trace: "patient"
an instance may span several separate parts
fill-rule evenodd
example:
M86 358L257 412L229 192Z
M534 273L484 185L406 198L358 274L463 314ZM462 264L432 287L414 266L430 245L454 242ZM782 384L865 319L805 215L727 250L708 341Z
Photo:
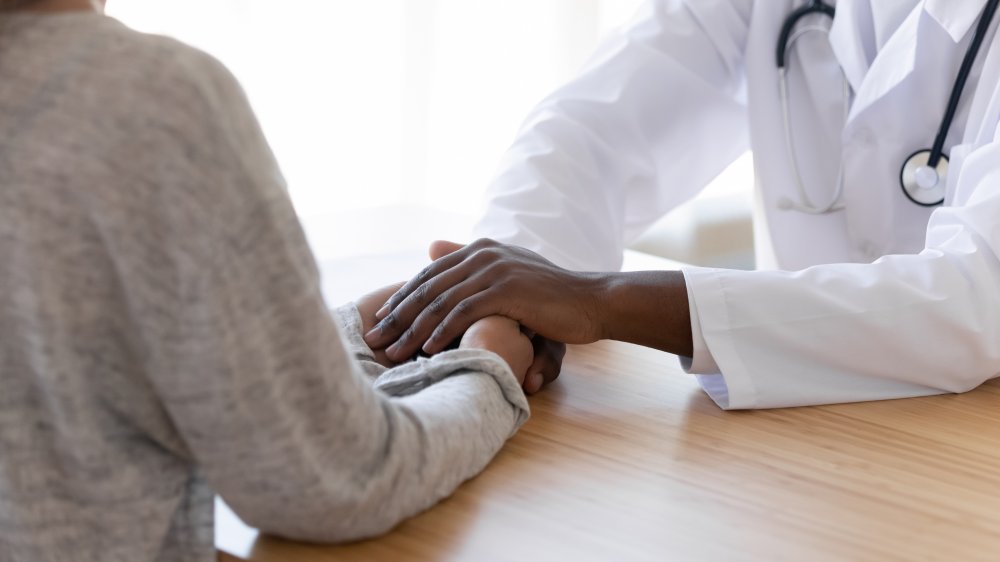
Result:
M0 1L0 560L149 561L213 560L213 494L218 493L250 524L285 537L317 541L347 541L378 535L450 494L460 483L479 472L529 415L521 384L533 356L531 344L513 321L491 317L466 332L458 349L395 367L378 361L361 337L392 287L330 313L324 305L315 264L283 186L279 171L238 84L216 60L171 40L137 33L102 15L102 4L85 0Z

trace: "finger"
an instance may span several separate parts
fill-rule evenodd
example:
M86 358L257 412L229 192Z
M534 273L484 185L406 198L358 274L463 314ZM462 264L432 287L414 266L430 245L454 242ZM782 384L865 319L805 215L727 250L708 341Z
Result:
M419 310L438 294L452 284L461 281L466 274L465 269L461 268L461 256L454 257L456 253L446 257L455 263L434 268L440 262L435 262L423 270L396 292L376 314L379 324L372 328L364 337L365 341L371 346L386 345L399 337L403 329L408 328L413 317L400 318L396 311L400 305L415 296L417 302L423 303L416 311L411 313L414 317ZM439 284L438 288L432 295L430 282L447 272L446 281L450 284L444 285Z
M401 289L405 285L406 281L400 281L374 291L365 297L371 296L371 298L376 299L386 300ZM387 305L383 305L374 315L376 320L381 320L387 312Z
M404 286L405 281L400 281L367 292L355 299L355 302L364 302L373 307L377 304L380 305L392 295Z
M449 268L425 280L395 304L390 299L390 309L383 317L378 325L365 334L365 340L371 347L384 347L395 341L410 327L420 312L442 292L474 275L482 273L487 267L498 259L496 250L488 247L497 244L488 240L480 240L439 260L435 264L450 260L454 257L462 260ZM392 299L397 299L408 291L408 286L413 285L423 277L434 274L432 269L427 275L419 275L400 291L395 294ZM489 277L479 275L478 291L491 283L483 281ZM466 296L477 291L465 291Z
M428 295L433 295L433 300L427 302L426 298L417 298L421 293L420 289L400 305L392 314L400 319L400 324L408 326L386 350L390 357L401 358L409 357L421 349L436 328L459 303L488 288L490 283L484 276L478 275L459 281L448 279L453 275L457 276L460 270L454 269L425 285L426 287L442 286L446 289L442 291L436 288L428 290Z
M560 375L562 362L565 352L565 344L541 337L537 337L532 340L535 351L535 358L526 375L523 389L528 394L533 394L552 382Z
M531 371L530 369L526 376L524 384L522 388L525 393L529 395L537 393L541 389L544 384L544 375L539 371Z
M456 251L428 265L410 280L399 290L388 299L387 303L389 310L393 310L423 284L440 274L462 263L466 257L467 252Z
M503 315L498 306L495 297L495 292L489 289L476 293L458 302L433 332L430 337L423 346L423 351L429 354L434 354L440 352L452 341L456 339L467 330L474 323L483 318L497 314Z
M380 309L376 316L380 321L384 318L420 286L440 274L462 263L469 255L474 254L477 249L493 241L478 240L470 244L460 248L434 261L422 270L387 300L386 305Z
M382 304L388 296L392 294L402 286L404 282L400 282L387 286L365 294L353 302L361 316L363 329L367 332L377 323L376 314L376 308Z
M445 291L466 281L469 269L464 267L460 264L429 281L421 285L366 334L365 339L370 346L386 347L397 341L402 335L407 333L423 310L432 304L437 308L443 304L436 299ZM466 288L462 294L469 296L480 289ZM443 313L439 319L444 317Z
M443 240L434 240L429 247L429 256L431 260L437 260L458 250L462 249L465 245Z

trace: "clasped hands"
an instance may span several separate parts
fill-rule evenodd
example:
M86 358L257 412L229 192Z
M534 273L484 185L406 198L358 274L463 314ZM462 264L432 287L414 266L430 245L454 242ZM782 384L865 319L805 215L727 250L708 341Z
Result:
M387 287L363 297L356 303L362 316L366 342L374 350L380 363L390 365L405 361L421 350L429 354L439 353L457 340L462 348L480 348L495 352L510 365L526 393L532 394L555 379L560 371L566 343L589 343L603 338L598 321L601 289L597 275L566 271L528 250L483 239L466 246L449 242L435 242L429 250L433 262L408 282Z

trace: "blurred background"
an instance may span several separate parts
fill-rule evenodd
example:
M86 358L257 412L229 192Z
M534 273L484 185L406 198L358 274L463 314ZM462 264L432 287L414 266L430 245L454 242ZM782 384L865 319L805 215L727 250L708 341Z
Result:
M318 259L327 260L421 248L437 237L466 242L483 204L483 194L503 153L530 108L561 83L572 77L603 36L628 22L641 0L329 0L108 0L107 13L140 30L169 35L207 51L223 61L242 82L287 179L291 195ZM750 268L753 262L750 218L752 166L747 155L716 180L706 193L665 218L632 246L642 251L701 265Z

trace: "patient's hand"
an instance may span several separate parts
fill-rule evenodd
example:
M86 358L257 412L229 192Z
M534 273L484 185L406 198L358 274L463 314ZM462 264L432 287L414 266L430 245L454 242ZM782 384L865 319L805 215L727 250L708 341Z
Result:
M405 282L400 282L382 288L369 293L359 298L355 302L360 314L362 322L362 334L366 333L374 327L378 322L376 318L376 313L392 295L398 291ZM377 349L373 348L376 361L383 366L390 368L398 364L387 357L385 350L385 346Z
M506 317L492 316L477 321L469 328L461 339L460 348L473 348L484 349L494 352L508 363L519 383L523 385L525 381L525 376L534 359L534 352L532 342L522 331L519 323Z
M523 389L527 395L534 394L546 385L554 381L560 374L562 362L566 349L565 344L536 335L532 339L534 350L534 358L523 383Z

